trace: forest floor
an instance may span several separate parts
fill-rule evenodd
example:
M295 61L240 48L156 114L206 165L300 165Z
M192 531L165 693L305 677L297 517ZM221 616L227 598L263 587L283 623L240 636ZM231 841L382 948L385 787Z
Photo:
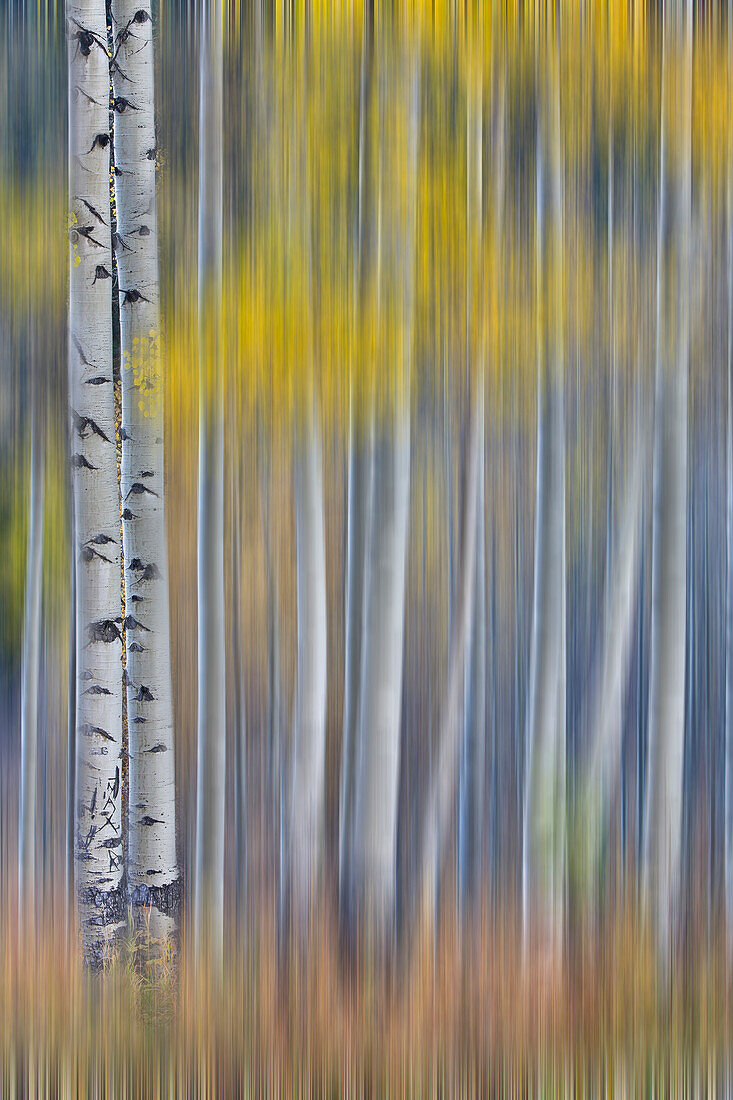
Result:
M0 957L0 1096L217 1096L297 1094L590 1095L730 1095L733 988L715 945L682 947L664 982L647 939L639 935L632 913L622 913L610 926L576 935L561 964L539 955L523 957L519 922L511 912L484 916L459 935L455 923L442 919L439 937L422 933L390 962L365 959L344 966L334 920L322 912L312 920L310 933L285 954L278 945L273 905L230 938L220 983L190 964L186 949L162 951L142 935L125 939L103 975L85 973L63 929L46 922L34 937L18 937L16 920L4 920Z

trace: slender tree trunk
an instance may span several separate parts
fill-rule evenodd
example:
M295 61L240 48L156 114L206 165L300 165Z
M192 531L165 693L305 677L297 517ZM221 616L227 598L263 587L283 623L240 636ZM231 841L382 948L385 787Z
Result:
M357 722L360 710L360 677L364 623L364 591L367 533L370 528L369 511L372 469L370 463L371 451L367 444L364 426L355 422L355 415L352 407L348 451L348 521L347 544L347 581L345 631L346 640L345 651L343 736L340 809L339 868L340 909L348 925L350 918L348 908L351 891L352 852L354 843L354 825L358 736Z
M590 706L592 747L584 796L584 812L580 819L580 842L585 846L587 886L591 891L595 883L601 849L607 832L611 795L621 774L624 702L631 669L632 641L639 575L641 508L641 490L646 451L640 438L636 440L623 516L613 557L613 568L608 580L607 611L595 698Z
M359 732L359 751L353 844L355 888L359 902L379 933L385 932L393 911L396 858L397 795L399 777L406 557L410 462L409 415L405 408L395 415L394 425L381 425L374 447L373 497L365 574Z
M237 917L240 924L245 914L247 889L247 863L248 857L247 834L247 761L245 695L242 660L241 575L242 562L241 547L241 503L242 476L241 447L232 461L237 463L232 502L232 523L233 527L232 548L232 658L234 674L234 745L236 832L236 897Z
M449 670L439 738L438 764L428 799L423 838L421 875L423 907L431 911L440 876L442 855L445 851L460 757L460 736L461 690L465 680L470 633L474 610L477 568L479 494L484 455L483 398L483 381L480 375L472 399L472 420L470 434L465 516L462 551L460 604L454 620L454 631L451 641ZM485 669L481 669L481 678L485 678ZM483 528L483 514L479 524Z
M486 763L486 686L487 652L485 549L485 489L483 423L480 427L479 456L476 492L476 505L474 567L475 577L464 676L464 735L460 793L459 840L459 892L462 905L468 906L476 901L481 888L483 864L484 787Z
M201 8L200 69L199 252L199 369L200 373L198 543L198 741L195 933L197 958L207 958L218 973L223 963L223 913L225 758L225 678L223 520L223 400L220 326L222 315L222 206L223 202L222 87L223 52L221 0L204 0Z
M296 492L297 502L296 535L297 546L298 664L290 830L291 883L296 912L307 913L321 857L324 822L327 662L326 607L326 582L321 444L317 410L313 408L305 429L306 435L296 470Z
M733 956L733 127L729 127L729 141L727 175L728 267L727 423L726 440L726 655L725 681L725 818L724 841L726 925L729 958ZM728 20L729 55L733 56L733 7L729 7Z
M688 0L665 13L662 71L662 111L657 288L657 341L655 427L651 656L644 874L644 899L656 933L660 958L666 970L675 932L679 903L683 761L685 713L687 458L687 432L689 305L692 11ZM673 173L667 141L667 110L675 123L679 178L668 196L668 177ZM669 83L667 54L671 45L681 48L680 65L675 67L674 87Z
M152 938L161 940L175 929L180 899L180 880L176 852L175 786L163 436L164 377L160 326L156 184L156 140L154 106L154 47L151 9L137 0L114 0L112 5L114 60L111 66L115 109L114 137L117 232L115 247L118 275L122 369L122 454L121 473L127 654L127 709L129 758L128 890L136 924L141 925L142 911L151 908L146 917Z
M103 0L68 0L70 252L69 346L75 529L74 553L77 559L76 617L77 725L75 874L85 961L99 966L124 918L121 802L122 698L119 496L115 444L111 307L112 271L110 196L109 69L105 4Z
M21 705L21 781L20 785L18 902L20 927L32 926L34 918L36 878L37 762L39 729L38 713L41 648L41 616L44 509L45 421L40 414L41 400L38 364L32 347L31 378L31 413L30 476L28 507L29 520L27 545Z
M542 319L538 329L538 407L537 488L534 595L530 674L523 849L523 912L525 943L536 938L555 949L560 945L564 913L566 700L565 448L562 277L562 157L560 139L559 89L555 73L545 110L549 117L541 119L538 137L537 172L537 267L538 317ZM544 144L548 140L549 195L551 219L547 241L544 228L545 186Z

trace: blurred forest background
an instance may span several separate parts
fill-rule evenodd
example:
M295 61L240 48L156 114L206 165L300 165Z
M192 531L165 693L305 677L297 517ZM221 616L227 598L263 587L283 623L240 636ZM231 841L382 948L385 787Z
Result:
M567 1080L576 1053L619 1084L646 1060L670 1083L677 1055L713 1089L730 1042L730 970L733 912L733 722L726 684L733 666L731 387L733 304L733 14L725 3L494 4L228 1L221 15L221 296L202 274L201 161L219 123L202 108L206 20L218 4L153 0L154 84L161 362L168 584L179 909L160 953L144 942L144 916L116 934L104 980L81 969L86 941L73 905L73 776L80 750L74 714L75 595L72 520L75 439L70 410L69 239L74 233L67 82L78 34L61 3L2 0L0 44L0 945L3 1093L22 1095L121 1078L167 1095L304 1080L316 1088L469 1089L501 1069L500 1089ZM33 919L19 902L23 686L28 666L28 592L34 567L40 570ZM222 825L210 848L222 867L196 864L202 828L201 760L217 721L201 714L202 643L224 669ZM209 566L223 596L211 649L203 642L201 493L222 502L206 515L220 551ZM124 484L124 294L117 256L111 317L117 453ZM121 705L121 838L134 811L127 802L134 683ZM135 628L129 581L118 633L128 671ZM222 463L200 467L209 404ZM111 118L135 118L135 94L110 88ZM203 969L200 921L222 942ZM200 901L210 875L221 880L221 904ZM358 589L359 547L372 603ZM111 58L120 32L108 13Z

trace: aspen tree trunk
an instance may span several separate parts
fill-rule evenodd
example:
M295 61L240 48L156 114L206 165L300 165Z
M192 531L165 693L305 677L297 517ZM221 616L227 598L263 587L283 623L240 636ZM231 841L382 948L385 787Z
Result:
M462 546L460 603L454 620L447 685L442 711L438 748L438 761L428 799L423 836L421 876L423 908L427 911L431 910L437 890L449 826L460 756L460 729L461 697L467 663L466 659L474 610L477 567L478 525L483 526L483 515L479 518L479 494L484 455L483 381L480 375L473 392L466 494L466 504ZM481 669L481 677L485 677L485 669Z
M29 522L27 547L21 702L21 781L20 785L18 892L19 927L32 926L34 918L36 875L37 761L38 751L38 712L41 647L41 615L44 509L45 423L40 413L41 402L39 374L34 347L30 369L32 386L31 405L30 479L28 503Z
M297 634L298 664L290 832L291 882L296 913L307 914L322 849L325 779L327 654L326 613L326 584L321 444L317 410L312 406L296 470L297 611Z
M344 694L339 831L339 906L343 930L350 925L353 881L354 826L361 703L362 642L364 633L366 549L370 523L370 509L373 466L372 426L367 427L355 393L354 368L352 363L350 379L347 502L347 537ZM372 257L371 239L365 232L365 206L368 202L371 167L370 145L367 132L369 103L372 81L373 42L369 10L367 5L361 65L359 112L359 177L356 256L353 294L355 315L363 306Z
M658 234L656 398L655 405L651 658L644 875L644 900L656 934L660 960L666 971L675 935L679 903L682 796L685 710L687 464L687 431L689 307L692 10L688 0L665 11L662 67L659 219ZM673 120L677 136L676 169L668 145L667 124ZM673 76L667 71L670 46L680 57Z
M414 300L414 204L417 157L419 105L417 70L413 70L409 106L408 192L413 200L401 208L394 191L389 193L382 204L380 165L380 183L377 281L381 281L381 254L385 251L400 275L402 332L396 343L395 383L375 432L371 512L364 583L364 600L358 755L353 846L355 894L379 949L387 947L394 908L400 754L405 591L410 470L410 435L409 378ZM387 209L382 245L381 206Z
M232 549L232 658L234 673L234 745L236 833L236 903L238 920L242 921L245 913L247 886L247 770L245 693L242 661L241 580L242 555L241 544L242 447L238 447L238 455L232 457L236 462L232 506L232 522L233 526Z
M199 185L199 368L200 374L198 528L198 741L195 936L197 958L208 959L218 973L223 963L223 906L225 758L225 675L223 521L223 401L220 327L222 316L222 215L223 193L222 90L223 53L221 0L204 0L201 10L200 60Z
M641 488L646 455L641 438L636 439L623 515L613 559L613 567L608 580L609 589L599 677L591 710L590 731L593 743L586 782L584 812L581 817L579 842L586 847L586 886L590 891L594 888L602 844L607 831L611 794L621 773L622 758L623 709L631 667L632 645L640 567L641 519Z
M533 615L527 735L527 755L523 839L523 917L525 945L534 940L555 950L560 946L564 914L566 700L566 635L565 460L562 265L562 156L560 140L559 88L556 74L546 82L548 102L540 106L537 161L537 276L539 326L537 356L538 394L537 487ZM545 151L547 156L550 227L545 240Z
M70 253L69 347L75 535L74 553L77 561L76 617L77 723L75 874L85 961L94 967L101 964L124 918L121 806L122 699L119 495L116 465L111 321L112 267L110 201L109 68L104 0L68 0Z
M459 809L459 889L461 904L468 905L476 901L481 887L483 864L484 787L486 763L486 682L487 654L485 534L485 505L484 442L482 437L478 443L480 447L476 507L475 538L476 542L474 563L475 585L467 644L464 679L464 734ZM480 430L483 438L483 423Z
M729 119L727 181L728 259L727 269L728 289L727 406L726 453L726 602L725 647L726 655L725 678L725 784L724 835L725 903L728 958L733 957L733 127ZM733 56L733 7L728 8L728 34L729 56Z
M360 712L362 644L364 629L364 595L367 535L370 528L369 512L372 469L370 462L372 452L365 437L366 429L356 423L352 407L348 448L348 488L347 583L345 617L345 656L343 734L340 804L339 867L340 908L348 924L351 889L351 881L358 739L358 717Z
M164 469L163 364L159 300L153 23L147 0L114 0L112 5L114 61L111 67L115 106L114 145L116 169L117 259L122 371L122 453L121 474L126 622L128 748L129 752L128 893L137 926L145 909L152 939L163 939L175 930L180 898L180 881L176 850L175 785Z

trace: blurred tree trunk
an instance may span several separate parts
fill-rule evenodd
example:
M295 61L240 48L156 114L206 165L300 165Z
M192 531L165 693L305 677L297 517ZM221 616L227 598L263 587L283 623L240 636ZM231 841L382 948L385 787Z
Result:
M408 144L407 167L397 155L395 172L385 176L383 136L388 123L380 111L377 216L369 218L373 231L366 233L362 269L367 267L373 249L376 254L377 328L384 324L378 308L383 285L394 287L395 301L391 304L400 320L398 337L387 345L394 349L393 382L388 388L376 373L379 394L376 398L371 508L367 533L361 661L353 848L354 894L378 949L388 948L396 888L397 820L400 763L405 590L410 478L410 371L414 309L415 210L419 127L419 73L415 58L403 70L409 74L406 97ZM396 175L405 171L407 203ZM390 180L390 190L383 186L385 177Z
M20 927L31 926L34 919L36 876L36 853L37 783L39 678L41 654L41 620L44 508L45 448L45 418L42 414L41 380L34 344L32 340L30 369L31 391L30 473L28 503L28 522L21 700L21 770L19 824L19 858L18 903Z
M297 613L297 641L298 659L290 834L291 882L295 911L302 916L307 914L321 856L324 824L325 757L327 668L326 581L321 443L317 409L311 404L296 466Z
M195 906L195 939L197 958L208 960L218 974L223 962L223 938L225 787L225 684L223 518L223 369L221 359L223 170L222 111L223 53L221 0L204 0L201 9L200 50L199 207L199 377L198 596L198 723L197 826Z
M109 64L104 0L68 0L70 258L69 351L75 531L73 551L77 558L76 614L77 722L75 874L85 961L98 966L124 920L121 802L122 706L122 666L119 493L115 447L112 329L112 260L110 220Z
M683 763L685 724L685 667L687 596L687 424L689 332L689 287L691 176L691 100L692 12L689 0L683 0L665 10L662 66L659 209L657 268L657 332L655 412L651 661L643 897L653 924L661 963L666 970L674 940L679 906ZM679 63L669 72L669 49L673 49Z
M726 516L726 614L725 721L725 824L724 841L726 926L729 957L733 956L733 127L729 119L728 137L727 194L728 246L727 268L728 284L727 409L726 444L726 487L727 491ZM733 5L728 10L728 38L729 54L733 57Z
M121 477L126 625L127 710L129 755L128 892L136 927L142 925L143 911L152 939L163 939L175 929L180 899L180 880L176 852L175 786L164 465L164 372L160 326L156 181L156 148L153 26L150 7L135 0L112 0L114 61L111 67L115 108L114 141L117 235L115 249L117 263L121 343L122 439Z
M563 176L558 76L556 72L540 83L545 92L538 128L537 175L537 263L538 333L537 360L538 409L536 521L533 613L527 739L527 754L523 840L523 916L525 944L535 940L555 951L561 943L564 914L565 845L566 661L566 597L565 464L563 313ZM550 207L550 230L545 237L545 187ZM549 176L545 182L545 156Z

